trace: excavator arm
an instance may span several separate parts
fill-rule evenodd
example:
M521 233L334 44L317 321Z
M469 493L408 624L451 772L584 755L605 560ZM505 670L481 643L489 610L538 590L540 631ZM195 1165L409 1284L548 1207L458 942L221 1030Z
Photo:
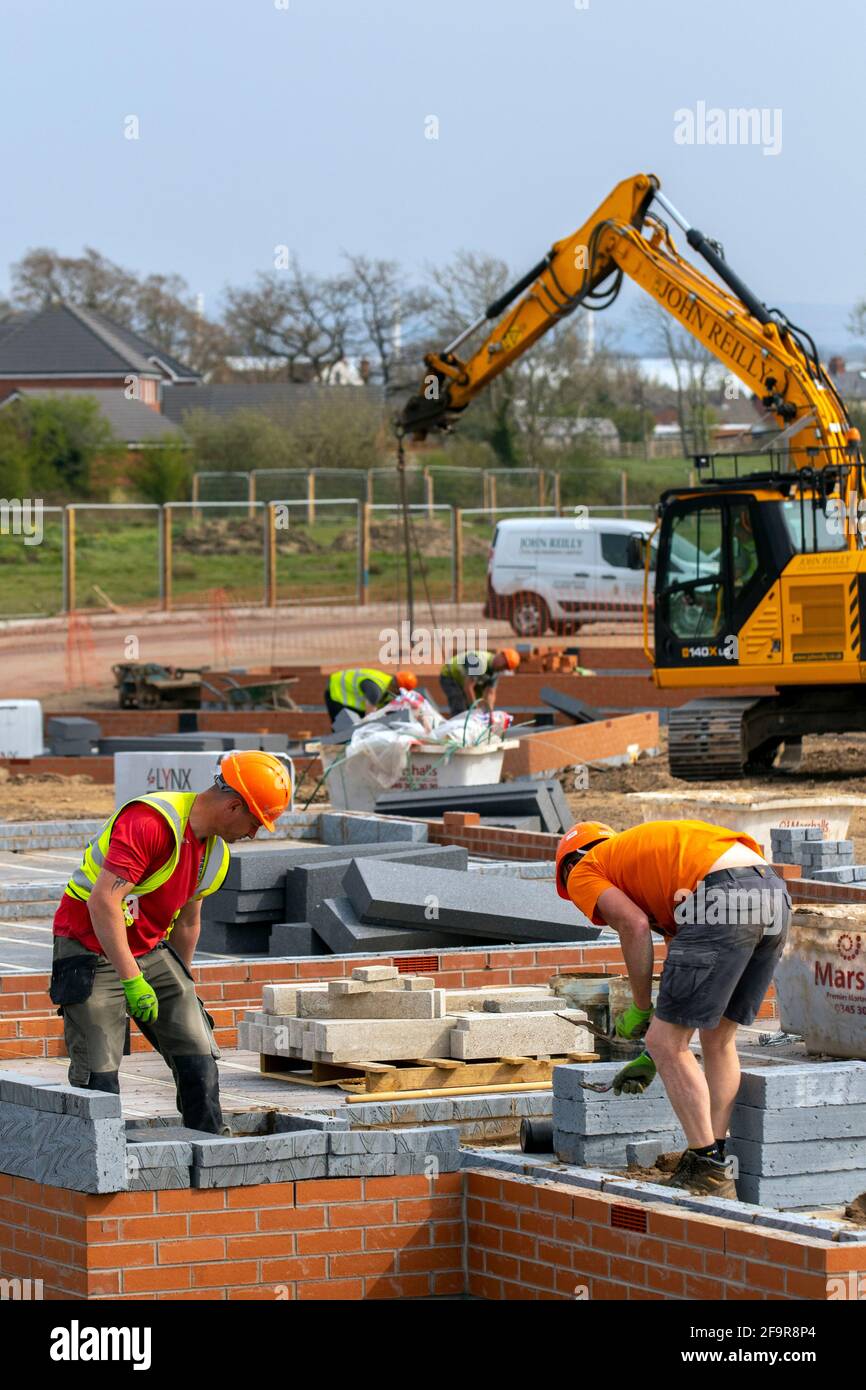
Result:
M859 439L810 339L776 310L769 310L727 265L720 246L689 225L662 193L656 176L641 174L620 183L579 230L553 245L547 255L442 351L425 357L428 370L419 392L406 403L399 422L400 429L422 439L431 429L449 429L465 407L490 381L525 353L543 334L579 306L598 309L615 299L623 275L628 275L752 391L775 416L785 432L790 462L797 467L821 468L842 462L844 452ZM679 254L664 220L651 209L656 202L685 233L690 246L703 257L723 283L722 287ZM487 323L494 323L481 345L465 361L457 355L458 348Z

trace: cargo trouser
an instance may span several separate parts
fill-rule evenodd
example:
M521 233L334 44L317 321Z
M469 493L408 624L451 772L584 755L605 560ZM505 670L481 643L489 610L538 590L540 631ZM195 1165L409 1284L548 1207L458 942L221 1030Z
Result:
M211 1022L196 994L193 978L173 949L165 942L137 959L137 965L158 998L158 1018L150 1024L136 1021L141 1031L170 1067L177 1087L177 1106L187 1127L219 1134L223 1128L216 1060L221 1055L214 1040ZM124 990L119 975L104 954L97 955L70 938L55 936L51 995L60 1005L69 1060L69 1083L80 1087L119 1093L118 1071L123 1053L128 1015ZM92 974L92 989L80 981ZM75 959L81 968L70 966Z
M449 715L453 717L468 710L469 702L465 688L456 681L453 677L440 675L439 682L448 705Z

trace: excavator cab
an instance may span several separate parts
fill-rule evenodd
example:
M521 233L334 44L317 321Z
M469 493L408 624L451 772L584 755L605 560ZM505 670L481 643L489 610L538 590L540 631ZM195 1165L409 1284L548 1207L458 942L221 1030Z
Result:
M861 631L861 600L866 597L863 540L847 523L843 470L825 469L813 474L803 469L762 473L662 495L653 603L655 683L662 688L694 688L705 669L707 688L757 686L753 697L697 699L670 713L670 771L688 780L735 776L770 766L782 744L798 749L804 733L865 728L861 679L866 623Z

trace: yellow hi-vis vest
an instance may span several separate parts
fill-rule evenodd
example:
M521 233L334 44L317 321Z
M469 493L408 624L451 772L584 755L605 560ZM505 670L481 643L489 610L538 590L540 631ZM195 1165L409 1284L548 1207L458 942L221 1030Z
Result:
M329 680L328 692L332 700L363 714L368 706L360 689L362 681L370 681L380 690L379 704L383 703L393 677L386 673L372 668L359 668L335 672L331 676Z
M171 856L163 866L132 889L123 903L124 917L127 927L132 926L136 918L129 904L131 898L139 898L161 887L171 876L177 865L185 832L196 793L173 793L165 792L132 798L109 818L96 838L86 845L81 865L75 870L65 888L65 893L81 901L87 901L107 856L112 828L118 816L131 805L139 802L149 805L161 813L172 829L175 843ZM230 854L227 844L218 836L210 836L207 841L200 870L195 901L203 898L220 888L228 870ZM169 934L181 909L177 909L167 928Z

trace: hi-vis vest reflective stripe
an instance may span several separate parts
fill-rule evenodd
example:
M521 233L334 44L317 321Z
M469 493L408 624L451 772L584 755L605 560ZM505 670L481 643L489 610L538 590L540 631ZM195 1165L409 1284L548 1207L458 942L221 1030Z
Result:
M97 837L86 846L81 865L73 872L64 893L81 901L87 901L107 856L112 828L118 816L131 805L140 802L151 806L162 814L171 827L175 841L174 850L166 863L148 878L135 886L124 902L124 915L127 926L133 925L134 917L128 905L129 898L138 898L156 890L169 879L177 866L182 842L196 793L163 793L141 795L124 804L105 824ZM207 841L200 871L195 899L202 898L220 888L228 869L230 854L227 844L217 836L211 836ZM168 927L170 931L180 910L178 909Z
M330 676L328 692L332 700L363 714L367 704L360 688L362 681L369 681L380 690L379 703L381 703L390 685L392 677L386 673L375 669L359 668L335 672Z
M492 678L492 662L495 656L492 651L471 651L455 657L443 665L440 674L457 682L463 688L467 679L471 679L478 690L489 684Z

